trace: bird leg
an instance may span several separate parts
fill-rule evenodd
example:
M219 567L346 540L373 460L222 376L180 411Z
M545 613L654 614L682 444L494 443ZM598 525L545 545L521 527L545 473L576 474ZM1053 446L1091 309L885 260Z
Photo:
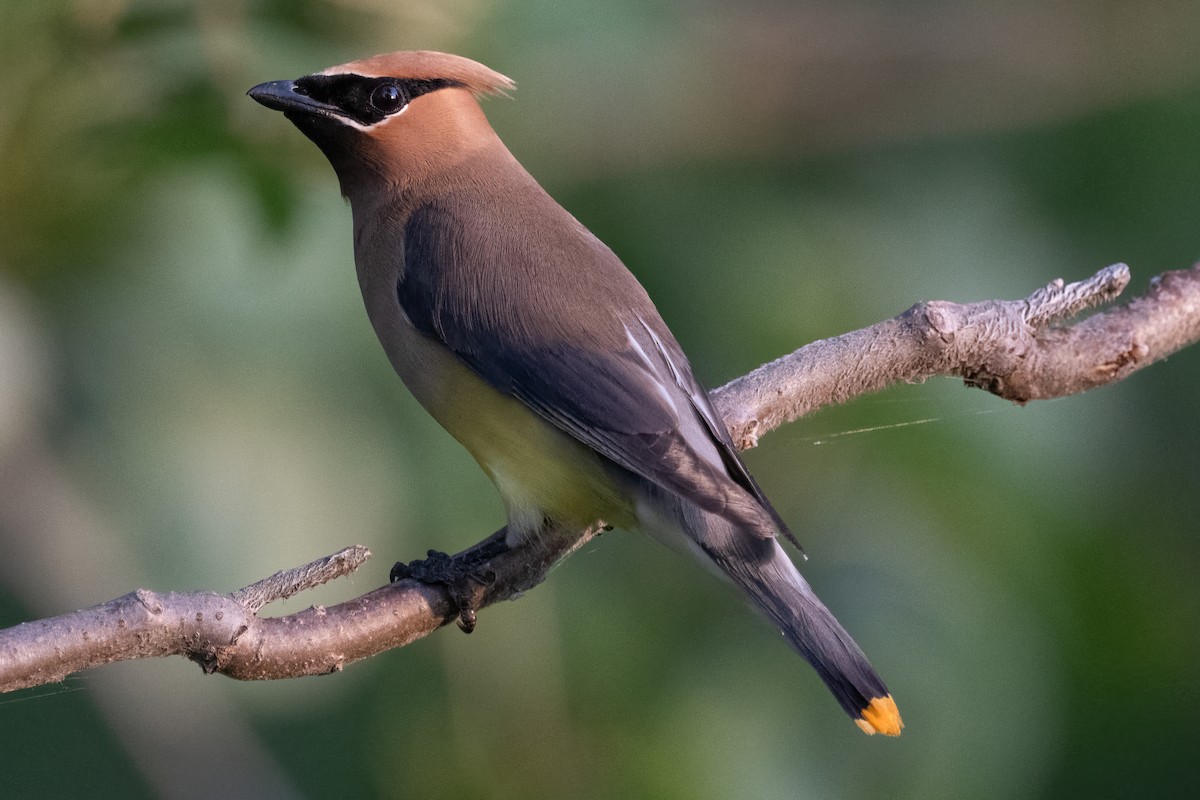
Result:
M474 630L477 620L475 608L476 589L481 586L488 586L495 582L497 573L489 567L491 560L508 550L504 535L506 531L502 530L472 548L454 555L430 549L426 558L407 562L397 562L390 572L389 581L393 583L405 579L410 579L429 585L441 585L445 587L451 601L458 609L457 625L462 631L469 634Z

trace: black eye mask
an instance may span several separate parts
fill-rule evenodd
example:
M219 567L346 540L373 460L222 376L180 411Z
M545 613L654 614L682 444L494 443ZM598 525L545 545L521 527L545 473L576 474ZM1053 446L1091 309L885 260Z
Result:
M411 100L433 91L462 84L451 79L371 78L353 74L311 75L295 81L295 91L319 102L336 107L349 118L363 125L372 125L404 109Z

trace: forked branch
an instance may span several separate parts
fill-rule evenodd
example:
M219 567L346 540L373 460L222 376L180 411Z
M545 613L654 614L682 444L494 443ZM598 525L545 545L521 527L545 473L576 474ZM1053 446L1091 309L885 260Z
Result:
M899 316L835 338L814 342L717 390L712 396L741 450L755 446L761 435L826 405L840 403L899 382L917 382L936 375L960 377L967 383L1018 403L1073 394L1118 381L1200 339L1200 266L1158 276L1143 297L1067 326L1066 319L1117 297L1129 282L1128 268L1118 263L1077 284L1055 281L1022 300L959 304L943 301L922 302ZM327 558L273 576L229 595L210 592L156 593L141 589L95 607L0 630L0 692L62 680L68 674L118 660L184 654L206 670L241 679L273 679L338 671L347 663L420 639L458 617L458 606L443 587L402 580L331 608L313 607L282 618L259 617L262 606L356 570L371 554L363 547L352 547ZM557 530L536 543L486 559L466 599L476 610L516 596L540 583L553 566L600 532L599 524L587 530ZM488 553L503 529L467 551Z

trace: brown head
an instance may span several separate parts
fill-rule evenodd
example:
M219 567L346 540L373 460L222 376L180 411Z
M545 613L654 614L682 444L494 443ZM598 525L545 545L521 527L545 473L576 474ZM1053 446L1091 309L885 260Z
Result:
M296 79L263 83L249 90L248 95L265 106L279 110L323 151L338 173L343 194L353 201L359 193L407 185L498 141L477 102L479 97L513 89L510 79L474 61L454 55L428 51L403 51L369 57Z

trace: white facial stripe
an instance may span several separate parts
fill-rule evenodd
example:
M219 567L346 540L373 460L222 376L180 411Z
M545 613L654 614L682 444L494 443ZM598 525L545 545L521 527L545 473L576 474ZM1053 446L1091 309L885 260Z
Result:
M349 117L338 115L337 119L348 126L364 132L369 132L377 128L386 124L390 121L403 115L408 109L410 104L407 104L398 111L390 115L375 123L365 124L359 122Z
M376 78L391 77L383 74L372 74L372 72L356 68L348 69L354 65L341 65L328 68L316 74L324 76L353 75L369 78Z
M374 123L369 125L365 125L347 116L337 115L338 121L347 126L366 132L371 130L376 127L379 123Z

